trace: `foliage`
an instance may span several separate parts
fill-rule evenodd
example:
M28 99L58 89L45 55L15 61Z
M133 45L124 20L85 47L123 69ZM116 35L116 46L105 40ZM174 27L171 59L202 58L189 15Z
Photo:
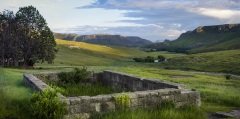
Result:
M146 61L144 62L154 62L154 57L151 56L147 56L144 60Z
M130 105L130 98L127 94L121 93L123 94L120 94L115 97L114 98L117 106L121 109L127 109Z
M166 58L164 56L160 55L159 54L157 58L159 62L161 62L165 61Z
M63 119L64 114L66 113L66 109L65 105L60 99L57 95L57 91L54 90L49 88L40 93L34 93L31 99L31 105L33 113L33 117L36 119Z
M136 62L144 62L146 61L142 58L134 58L132 59Z
M136 62L146 62L150 63L154 62L155 58L151 56L148 56L144 58L134 58L132 59Z
M81 82L88 82L90 78L91 74L91 72L87 70L87 68L85 67L81 67L83 68L75 68L73 71L69 72L62 72L58 74L59 79L60 83L67 84L79 84Z
M21 66L23 65L28 66L32 66L37 62L42 62L47 61L48 63L52 63L55 56L56 51L55 47L56 45L53 34L49 27L48 27L46 22L39 12L35 7L31 6L30 6L20 8L19 9L15 16L12 11L3 11L3 13L0 13L0 24L1 22L0 29L0 40L1 42L0 49L2 49L0 55L1 59L0 60L0 64L6 66Z
M225 77L227 80L231 79L231 75L230 74L226 74Z

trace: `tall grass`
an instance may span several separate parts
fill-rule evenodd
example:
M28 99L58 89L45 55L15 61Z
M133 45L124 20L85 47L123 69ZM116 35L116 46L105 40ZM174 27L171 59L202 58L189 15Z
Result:
M102 94L110 94L114 92L115 92L111 87L100 85L102 84L95 84L97 83L93 84L87 83L71 84L58 85L57 83L48 83L54 88L55 88L63 94L63 95L68 96L94 96Z
M102 114L97 114L91 117L91 119L207 119L206 113L202 110L198 108L194 107L184 107L180 108L168 107L162 107L160 108L145 109L127 110L120 110L113 112L106 113L101 115Z
M23 86L22 79L22 73L13 71L12 70L0 69L0 119L31 119L30 115L31 111L29 105L29 100L31 93L31 91Z
M183 86L187 88L191 88L195 89L201 93L201 99L203 103L202 107L208 111L216 111L224 109L227 107L231 108L236 107L240 107L240 80L236 79L234 79L226 80L225 76L219 76L208 74L204 74L195 72L174 70L168 70L155 68L143 67L123 67L118 69L119 71L128 73L136 75L142 77L158 79L169 81L181 84L183 84Z

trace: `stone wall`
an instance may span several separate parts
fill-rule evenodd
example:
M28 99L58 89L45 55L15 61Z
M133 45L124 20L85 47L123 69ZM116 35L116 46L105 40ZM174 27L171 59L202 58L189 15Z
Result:
M96 113L102 113L117 110L122 107L118 103L116 99L120 96L124 95L128 97L129 104L128 108L132 109L141 108L146 108L153 107L157 105L161 106L162 102L169 101L174 102L177 107L188 105L193 105L200 106L200 93L198 92L184 89L180 89L178 85L155 80L145 79L138 78L131 75L121 73L108 71L106 71L93 75L92 81L102 82L105 85L111 86L119 89L132 91L133 92L117 93L105 95L89 96L67 97L60 95L62 100L67 103L68 112L68 116L65 117L67 118L80 117L84 118L88 118L91 114ZM39 79L45 76L36 76L29 74L24 74L24 80L25 84L35 90L40 91L45 89L49 86ZM52 78L49 78L55 80L57 75L51 74Z
M130 109L143 108L148 108L157 106L161 106L162 103L167 102L172 102L178 107L186 105L200 105L200 95L198 92L192 91L182 91L179 89L161 89L157 90L139 91L134 92L122 93L106 95L91 96L69 97L68 98L68 103L69 115L75 115L79 114L81 115L85 114L85 115L93 113L102 113L115 110L119 110L122 106L118 104L116 100L117 97L123 95L127 95L129 98L130 103L129 107Z
M178 85L173 83L168 82L164 82L156 79L145 79L131 75L123 73L116 72L110 71L105 71L101 73L99 73L96 75L95 76L95 80L104 84L105 85L111 86L114 89L119 90L119 89L123 91L136 91L153 90L159 89L172 88L178 89L182 88Z
M48 85L41 80L39 79L35 76L31 74L24 74L23 76L23 80L25 84L25 85L29 86L32 90L39 91L43 91L45 89L49 87Z

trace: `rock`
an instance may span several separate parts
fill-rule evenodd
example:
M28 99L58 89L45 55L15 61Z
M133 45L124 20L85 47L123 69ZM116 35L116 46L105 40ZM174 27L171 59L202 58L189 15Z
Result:
M221 118L233 118L235 116L233 114L225 112L217 112L213 115L216 117Z

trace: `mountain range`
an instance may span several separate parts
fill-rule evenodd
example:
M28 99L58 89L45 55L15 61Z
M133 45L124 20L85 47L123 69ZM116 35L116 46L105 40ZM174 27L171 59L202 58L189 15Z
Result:
M69 34L58 33L54 33L55 38L59 39L75 41L81 42L85 42L89 43L105 45L116 46L134 47L139 47L151 44L152 42L148 40L139 37L133 36L129 36L113 35L99 34L87 35Z
M171 41L167 40L163 42L159 43L154 43L145 47L155 49L157 50L174 52L191 53L197 53L215 51L227 50L238 49L240 48L240 24L225 24L223 25L205 26L201 26L197 28L192 31L189 31L180 35L180 37L175 40Z

